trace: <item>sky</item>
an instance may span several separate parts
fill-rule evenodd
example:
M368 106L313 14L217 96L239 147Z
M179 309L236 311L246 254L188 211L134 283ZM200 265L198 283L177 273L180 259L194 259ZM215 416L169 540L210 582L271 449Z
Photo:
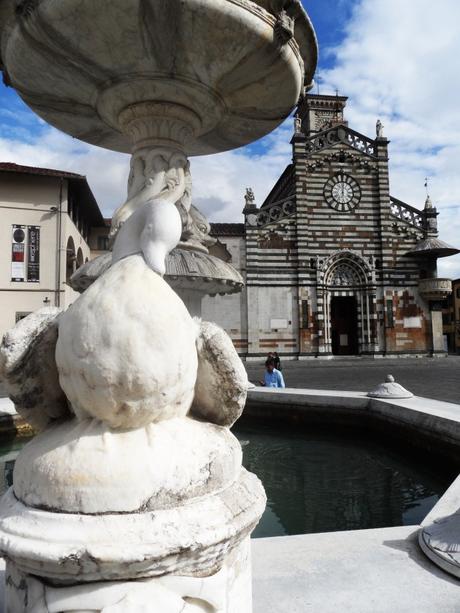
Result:
M390 178L392 195L421 209L426 197L425 177L429 177L429 188L432 199L439 212L440 235L443 240L460 248L460 84L458 77L460 5L458 0L350 0L302 0L316 30L320 47L320 58L316 79L321 93L338 93L349 97L346 116L352 128L373 138L377 118L381 119L385 127L385 134L390 140ZM74 171L85 175L105 215L110 216L115 208L125 200L129 157L78 142L48 126L28 109L12 90L0 85L0 160ZM292 117L273 133L250 146L226 153L192 159L194 202L213 221L229 222L242 221L245 188L251 186L260 205L291 158ZM439 260L439 276L460 278L460 256Z

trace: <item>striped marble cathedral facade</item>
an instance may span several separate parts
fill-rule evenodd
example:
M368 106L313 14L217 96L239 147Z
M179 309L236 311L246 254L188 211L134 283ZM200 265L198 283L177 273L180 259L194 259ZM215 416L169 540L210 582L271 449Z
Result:
M213 224L213 233L218 242L210 251L232 261L245 277L246 287L241 295L206 299L203 308L203 317L211 317L226 328L242 356L257 358L272 350L291 358L327 357L337 355L402 355L443 353L441 301L451 292L451 281L437 278L436 259L458 252L438 239L436 210L428 197L424 210L417 209L392 197L390 193L388 163L388 140L384 137L381 122L377 123L376 138L371 139L351 129L344 119L345 97L307 95L299 105L292 142L293 159L259 209L251 189L246 193L245 224Z

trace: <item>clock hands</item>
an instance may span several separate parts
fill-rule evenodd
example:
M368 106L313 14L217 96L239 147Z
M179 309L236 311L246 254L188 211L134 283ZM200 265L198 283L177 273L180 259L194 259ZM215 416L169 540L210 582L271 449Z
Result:
M334 199L341 204L345 204L349 202L353 197L353 191L350 185L344 182L340 182L335 185L332 191Z

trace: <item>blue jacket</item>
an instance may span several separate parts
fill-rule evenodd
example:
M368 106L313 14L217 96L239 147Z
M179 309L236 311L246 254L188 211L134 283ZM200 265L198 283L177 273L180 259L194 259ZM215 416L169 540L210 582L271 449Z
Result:
M285 384L282 373L275 368L272 373L265 371L264 377L265 387L278 388L285 388Z

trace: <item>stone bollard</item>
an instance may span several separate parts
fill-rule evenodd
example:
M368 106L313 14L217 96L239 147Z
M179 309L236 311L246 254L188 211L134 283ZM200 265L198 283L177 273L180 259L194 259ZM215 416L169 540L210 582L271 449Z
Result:
M372 391L367 394L370 398L390 399L402 399L415 397L412 393L399 384L395 382L395 378L391 375L388 375L385 382L380 384Z

